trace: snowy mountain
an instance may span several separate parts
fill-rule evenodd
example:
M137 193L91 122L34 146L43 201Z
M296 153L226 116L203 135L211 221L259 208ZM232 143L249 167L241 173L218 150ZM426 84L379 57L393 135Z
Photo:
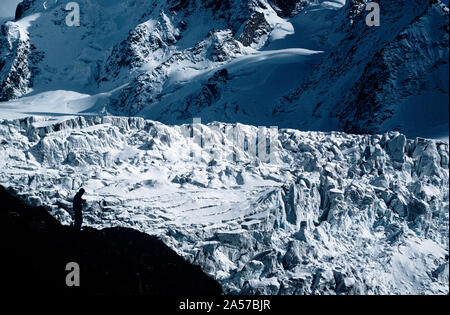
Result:
M32 205L47 205L51 214L65 225L71 224L71 198L82 185L87 190L88 206L85 210L85 224L96 229L120 226L159 236L169 247L219 281L225 293L248 294L448 294L449 247L448 48L448 8L439 1L378 0L382 10L380 27L366 26L366 0L319 0L80 0L80 27L66 26L66 0L24 0L18 7L15 21L2 23L0 38L0 185L8 188Z
M411 136L448 136L448 111L449 107L448 88L448 8L436 1L390 1L379 1L383 11L381 27L368 28L365 23L364 1L353 1L348 3L344 21L350 19L351 25L342 24L345 36L340 39L337 50L332 50L324 61L302 85L285 96L274 113L282 119L290 120L294 117L303 116L308 117L302 128L310 129L315 127L317 121L324 121L335 129L353 133L382 132L388 130L400 130Z
M194 0L146 1L142 0L114 1L78 1L81 12L80 28L65 25L65 1L25 0L17 9L17 20L3 23L0 41L0 64L1 100L8 101L25 96L36 96L58 90L81 94L86 102L80 111L142 117L172 124L191 122L193 117L202 117L204 122L218 121L325 131L338 130L354 133L373 133L398 130L412 137L418 136L448 138L448 8L439 1L381 1L381 27L367 27L366 22L365 0L342 1L270 0Z

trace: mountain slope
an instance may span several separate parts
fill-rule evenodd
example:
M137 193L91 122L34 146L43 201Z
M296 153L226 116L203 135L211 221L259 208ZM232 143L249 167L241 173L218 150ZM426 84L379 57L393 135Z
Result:
M69 227L65 227L47 213L45 208L28 206L0 186L0 198L2 202L0 213L0 233L2 240L0 248L2 254L1 269L9 271L1 277L5 293L12 296L75 295L111 295L221 295L221 289L219 284L204 274L198 267L190 265L156 238L131 229L119 228L110 228L99 230L88 228L79 233L75 232ZM64 280L69 272L64 269L69 262L77 262L80 266L80 287L67 287Z
M84 105L79 111L142 117L175 124L190 122L193 117L202 117L204 122L219 121L294 128L304 130L339 130L356 133L371 133L398 130L410 136L448 137L448 8L439 1L381 1L382 26L369 28L365 23L365 0L338 1L276 0L218 1L214 0L126 1L79 1L82 11L80 27L68 27L65 23L64 1L50 4L42 0L26 0L22 4L17 21L4 23L0 40L0 100L9 101L27 95L33 96L58 90L82 93ZM4 106L16 104L8 102Z
M304 129L318 129L329 128L353 133L382 132L390 130L400 130L412 137L419 136L448 136L448 112L449 108L448 89L448 8L436 1L379 1L383 11L381 27L368 28L365 23L364 1L350 1L345 8L345 19L351 19L352 26L342 24L345 36L339 43L337 50L332 50L310 77L303 84L301 88L294 90L285 97L274 112L282 120L289 121L292 125L298 116L307 117L300 126Z

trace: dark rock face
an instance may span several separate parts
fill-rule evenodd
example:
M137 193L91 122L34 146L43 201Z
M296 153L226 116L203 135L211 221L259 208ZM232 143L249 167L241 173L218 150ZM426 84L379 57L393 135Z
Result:
M221 286L201 271L200 267L189 264L155 237L131 229L113 228L98 230L87 228L78 234L69 227L64 227L41 207L29 207L0 186L0 197L2 201L0 208L0 233L2 240L0 247L2 258L0 264L1 270L9 272L2 274L2 284L7 294L34 295L151 295L221 295ZM80 267L80 287L67 287L64 280L69 272L64 269L69 262L77 262Z
M429 89L428 85L439 85L436 83L424 83L424 77L437 77L438 69L444 65L448 66L448 32L443 31L448 21L448 12L441 11L438 5L431 6L431 2L423 2L421 6L423 11L419 11L414 19L409 25L405 25L398 35L372 56L372 61L367 64L360 78L345 97L344 106L339 118L343 130L350 133L379 132L379 126L386 120L392 117L398 108L390 104L399 104L410 97ZM436 25L436 31L427 35L423 35L426 31L418 34L414 28L418 25L427 25L427 21L431 16ZM434 50L423 50L424 45L429 45ZM447 20L439 18L447 14ZM359 18L364 15L359 12ZM352 4L359 3L355 0ZM442 94L448 93L442 90ZM432 82L432 79L426 80Z
M221 99L223 90L226 89L227 83L230 79L229 73L225 68L214 73L212 77L208 79L207 83L202 84L202 88L198 94L194 94L186 98L185 103L185 108L179 113L178 119L191 119L200 113L203 108L210 106Z
M29 39L23 38L17 34L18 30L16 26L12 24L4 24L0 26L0 101L6 101L17 98L29 92L33 85L34 77L40 72L36 65L44 58L44 53L37 51L36 47L31 43Z
M15 15L15 20L16 20L20 19L23 15L24 9L23 3L19 3L16 8Z
M265 19L264 14L256 11L246 25L243 32L238 39L244 46L249 46L259 39L263 36L269 34L271 30L270 26Z
M17 5L15 15L15 20L18 20L22 18L25 12L26 11L34 4L34 0L24 0Z
M340 20L334 33L342 36L336 41L337 45L295 92L289 94L281 100L277 110L289 112L288 108L292 102L299 108L310 106L314 108L312 116L317 119L330 115L337 120L339 130L353 134L380 133L390 130L404 130L405 125L400 122L388 127L382 126L400 113L402 108L413 107L414 102L429 92L432 97L431 103L444 104L437 109L443 112L444 117L449 115L444 103L448 103L448 90L444 79L439 79L442 73L448 72L448 10L440 3L433 1L412 1L406 2L398 0L378 1L384 12L380 27L367 27L365 20L367 16L365 8L367 1L359 0L347 1L344 8L336 13Z
M229 29L224 31L211 31L204 40L198 43L193 47L180 52L175 53L169 58L151 71L146 72L140 75L131 82L131 84L122 90L116 99L113 100L108 109L111 113L118 114L125 112L131 116L136 115L148 105L159 101L165 80L167 80L170 69L174 64L185 62L201 62L205 58L213 62L225 62L231 60L232 57L241 53L241 47ZM181 111L180 119L193 117L190 115L198 112L193 109L193 107L203 108L212 104L220 98L219 91L216 84L217 79L222 85L226 80L222 77L215 75L208 82L198 94L193 94L182 101L187 109ZM180 111L176 111L176 115L179 115ZM186 113L190 107L188 115Z
M296 9L300 9L304 7L308 4L308 0L272 0L273 5L277 8L278 8L280 12L279 12L281 16L286 17L292 16Z
M189 4L189 0L176 0L178 1L173 1L175 4L169 9L172 11L179 11L186 8Z

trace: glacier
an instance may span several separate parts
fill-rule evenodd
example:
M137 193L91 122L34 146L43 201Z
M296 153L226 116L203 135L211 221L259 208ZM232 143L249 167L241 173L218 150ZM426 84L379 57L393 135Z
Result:
M303 132L291 129L266 129L263 136L270 140L270 159L265 159L247 146L233 139L232 128L250 143L255 143L262 129L246 125L217 123L170 126L144 119L107 116L59 117L32 116L23 119L1 120L0 183L31 204L48 206L51 214L68 226L71 222L71 199L74 191L83 185L87 192L88 207L84 211L84 224L98 228L114 226L131 227L160 238L178 253L221 282L225 293L240 294L448 294L448 208L449 204L448 175L448 142L418 138L412 141L396 131L379 135L350 135L338 132Z

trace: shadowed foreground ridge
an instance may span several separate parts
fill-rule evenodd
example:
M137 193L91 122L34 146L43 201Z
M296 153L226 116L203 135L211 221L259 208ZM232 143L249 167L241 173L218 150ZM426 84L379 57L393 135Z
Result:
M0 186L0 233L2 241L0 246L1 256L0 269L6 271L2 276L2 284L7 294L31 294L36 295L59 294L106 294L147 295L221 295L221 288L219 284L202 272L200 267L192 265L184 260L157 238L131 229L123 228L111 228L100 230L88 228L76 234L68 227L63 226L42 207L33 207L29 206ZM64 282L68 273L65 268L68 262L77 262L80 266L80 287L67 287Z

